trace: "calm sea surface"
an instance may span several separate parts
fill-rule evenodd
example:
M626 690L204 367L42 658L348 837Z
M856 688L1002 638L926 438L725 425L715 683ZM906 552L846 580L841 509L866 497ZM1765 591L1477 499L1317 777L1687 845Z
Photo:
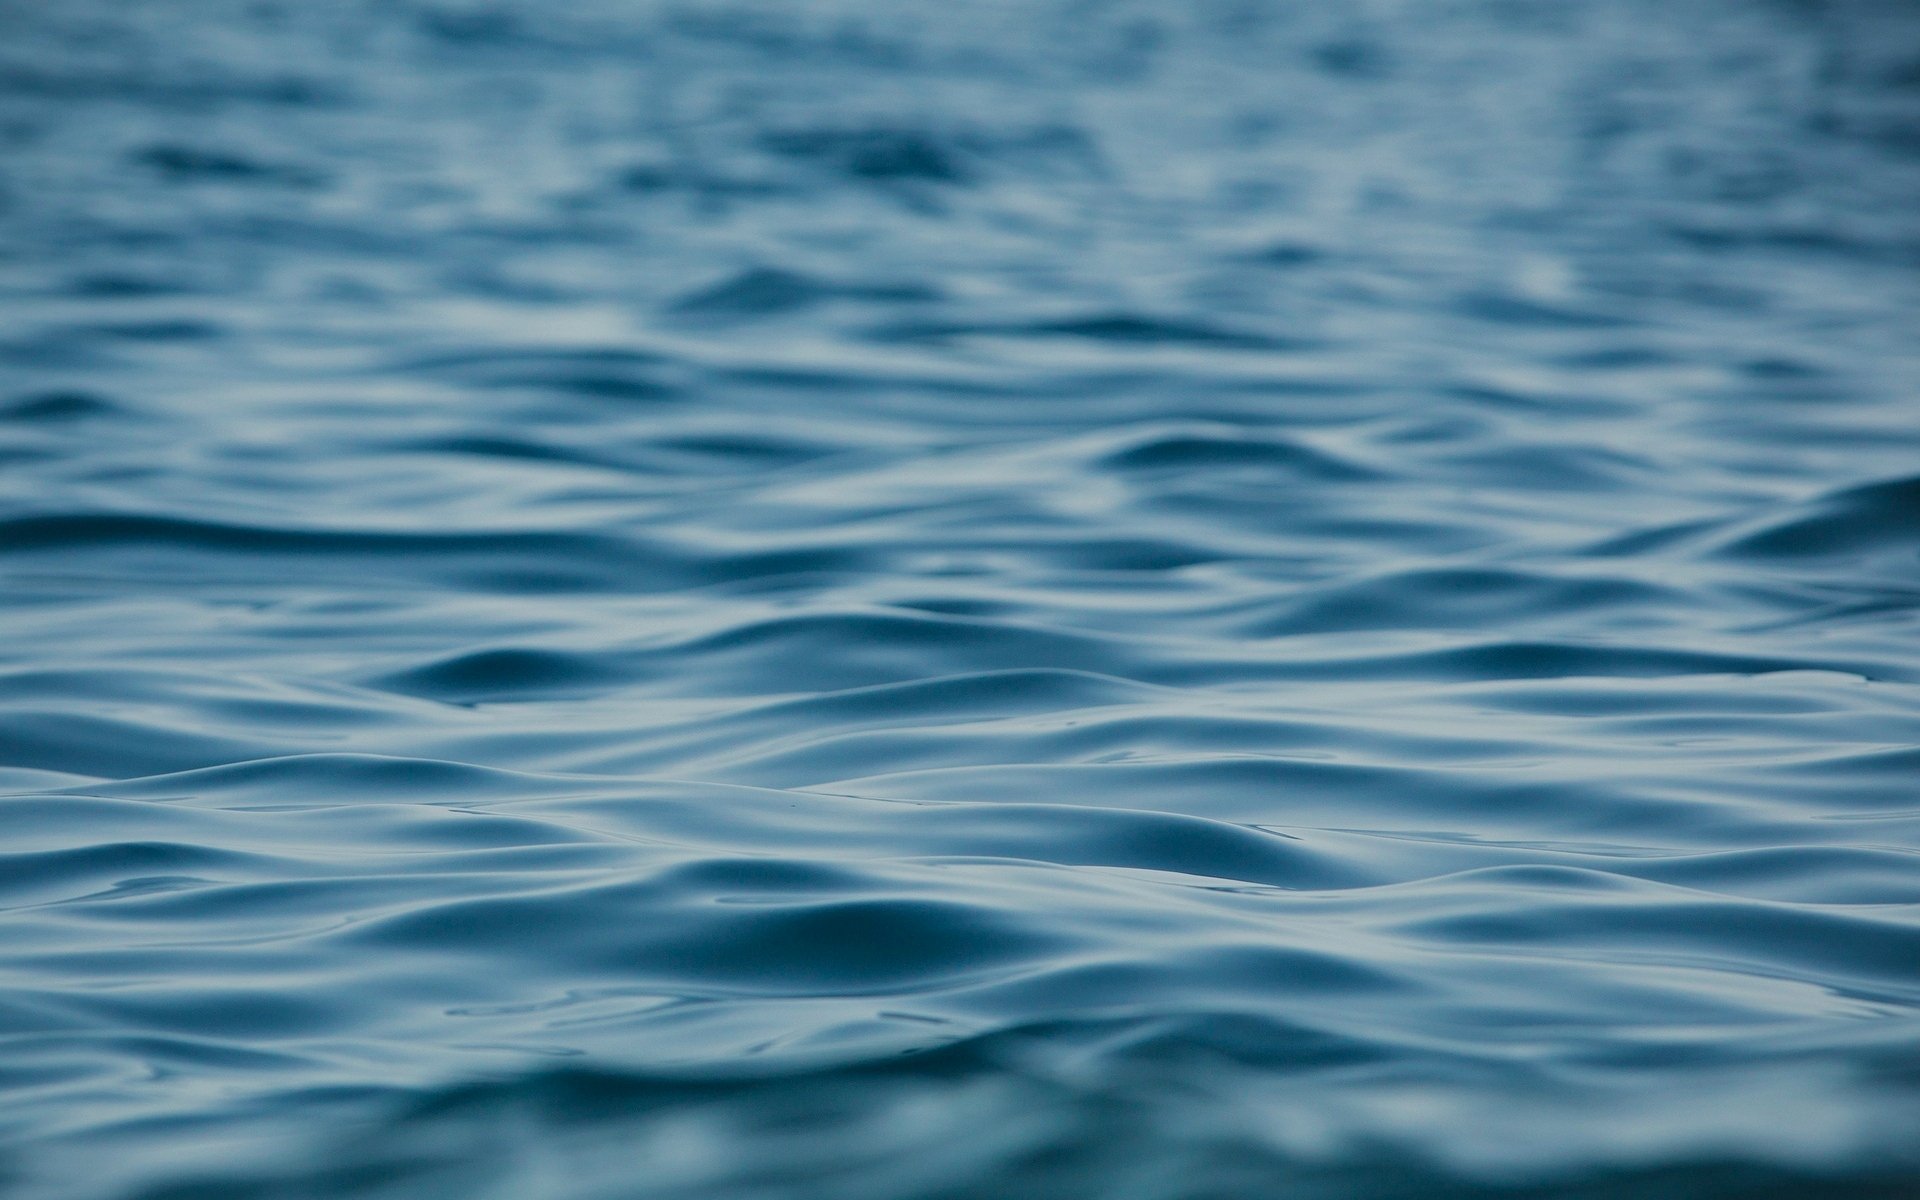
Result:
M1920 7L1899 0L823 1L816 2L0 0L0 1190L15 1200L1905 1200L1920 1194Z

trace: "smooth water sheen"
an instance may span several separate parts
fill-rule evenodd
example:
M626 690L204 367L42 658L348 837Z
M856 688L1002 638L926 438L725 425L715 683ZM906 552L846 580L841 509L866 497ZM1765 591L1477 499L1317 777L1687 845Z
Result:
M640 1200L1913 1198L1920 1182L1920 8L1897 0L1640 0L567 2L14 0L0 25L0 1186L16 1200Z

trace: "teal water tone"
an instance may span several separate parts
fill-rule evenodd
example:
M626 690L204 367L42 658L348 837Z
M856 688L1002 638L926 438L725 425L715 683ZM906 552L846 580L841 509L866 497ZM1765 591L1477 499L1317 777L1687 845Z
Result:
M1920 7L1891 0L878 1L0 1L0 1193L21 1200L1913 1200L1920 1171Z

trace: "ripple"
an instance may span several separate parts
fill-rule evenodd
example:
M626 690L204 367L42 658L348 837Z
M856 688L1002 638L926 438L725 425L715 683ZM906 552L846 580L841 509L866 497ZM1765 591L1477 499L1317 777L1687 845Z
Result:
M1910 535L1916 515L1920 513L1920 475L1851 487L1820 498L1739 535L1725 546L1721 553L1756 560L1883 560L1893 565L1915 557Z

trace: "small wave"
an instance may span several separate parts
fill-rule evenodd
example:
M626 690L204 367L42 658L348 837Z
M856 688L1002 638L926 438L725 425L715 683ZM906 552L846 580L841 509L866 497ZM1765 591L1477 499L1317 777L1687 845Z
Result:
M1223 349L1253 351L1294 351L1314 348L1313 340L1201 321L1121 311L1012 322L893 322L875 333L889 341L916 342L978 337L1030 340L1052 339L1079 340L1120 346Z
M1920 564L1920 552L1912 545L1912 532L1920 514L1920 476L1893 479L1844 489L1790 509L1784 514L1754 522L1724 544L1719 553L1749 560L1871 560L1896 564L1911 558Z
M835 299L861 301L883 305L908 304L937 300L939 294L928 288L909 285L851 284L826 281L795 272L763 267L750 269L676 300L671 307L676 314L712 318L756 318L795 312Z
M112 399L92 392L77 390L55 390L27 394L11 398L0 409L0 419L25 423L65 423L123 416L127 410Z

